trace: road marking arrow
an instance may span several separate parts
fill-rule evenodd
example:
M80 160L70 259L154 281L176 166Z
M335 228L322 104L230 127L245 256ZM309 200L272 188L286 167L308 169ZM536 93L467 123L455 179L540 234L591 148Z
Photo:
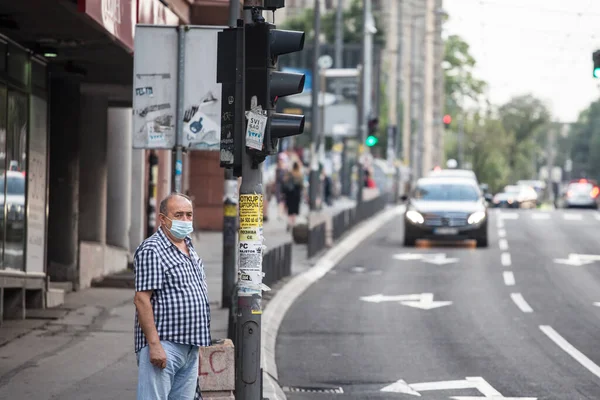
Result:
M402 295L388 296L381 294L375 294L377 295L365 296L360 298L360 300L368 302L376 303L387 302L398 302L403 301L420 300L422 295L420 294Z
M600 261L600 256L596 255L576 254L569 254L568 259L554 259L555 264L556 263L573 266L580 266L590 264L596 261Z
M401 304L407 306L425 310L429 310L450 305L452 304L452 301L434 301L434 295L431 293L423 293L418 301L411 300L407 301L402 301Z
M451 305L452 301L434 301L434 297L433 293L423 293L421 294L397 295L387 296L389 295L378 294L360 297L360 300L373 303L392 302L398 302L402 305L425 310L429 310L445 306Z
M390 392L408 394L416 396L421 397L420 393L417 392L412 389L405 381L401 379L394 383L385 387L380 390L382 392Z
M460 260L457 258L447 258L445 253L401 253L393 256L394 259L404 261L420 260L431 264L440 265L444 265L458 262Z
M425 257L423 257L422 261L433 264L438 265L444 265L448 264L455 263L460 259L456 258L446 258L446 254L432 254L434 255L429 255Z
M421 392L428 391L458 390L469 389L476 389L484 396L461 396L451 397L452 399L459 400L538 400L534 397L505 397L481 377L468 377L463 380L428 382L408 384L402 379L381 389L382 392L390 392L401 393L421 397Z
M424 254L404 253L400 253L402 254L397 254L392 257L395 259L404 261L411 260L418 260L422 259L423 255Z

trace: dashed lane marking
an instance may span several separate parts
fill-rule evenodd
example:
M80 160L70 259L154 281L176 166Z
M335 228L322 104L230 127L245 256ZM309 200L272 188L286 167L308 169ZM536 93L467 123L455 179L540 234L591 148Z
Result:
M511 297L513 301L522 312L527 313L531 313L534 311L533 310L530 306L525 300L521 293L513 293L512 292Z
M501 261L502 265L506 267L511 266L512 262L510 253L506 252L505 252L501 254Z
M503 277L505 285L508 286L514 286L515 284L515 279L514 275L512 271L504 271L503 273Z

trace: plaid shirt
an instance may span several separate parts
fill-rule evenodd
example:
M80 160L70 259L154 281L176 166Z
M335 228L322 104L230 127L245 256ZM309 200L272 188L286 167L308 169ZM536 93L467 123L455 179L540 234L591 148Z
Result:
M190 253L189 257L178 249L159 228L157 232L145 240L137 249L134 257L135 291L154 291L151 300L155 323L160 340L171 341L176 343L200 346L211 346L210 325L210 312L204 267L201 260L196 253L189 237L184 238ZM136 310L135 321L135 353L139 351L148 344L138 320L138 314Z

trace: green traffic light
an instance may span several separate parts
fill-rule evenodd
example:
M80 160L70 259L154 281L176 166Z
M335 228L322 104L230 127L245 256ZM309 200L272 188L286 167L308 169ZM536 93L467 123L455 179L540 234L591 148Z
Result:
M593 74L595 78L600 78L600 67L596 67L598 68L595 68Z
M371 147L378 143L378 138L372 135L370 136L368 136L365 142L367 146Z

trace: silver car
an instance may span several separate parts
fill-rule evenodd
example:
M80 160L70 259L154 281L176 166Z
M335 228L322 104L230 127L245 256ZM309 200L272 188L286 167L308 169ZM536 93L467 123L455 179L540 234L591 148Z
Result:
M600 193L600 188L592 182L588 180L583 179L576 182L571 182L567 187L564 202L566 208L589 208L598 209Z

